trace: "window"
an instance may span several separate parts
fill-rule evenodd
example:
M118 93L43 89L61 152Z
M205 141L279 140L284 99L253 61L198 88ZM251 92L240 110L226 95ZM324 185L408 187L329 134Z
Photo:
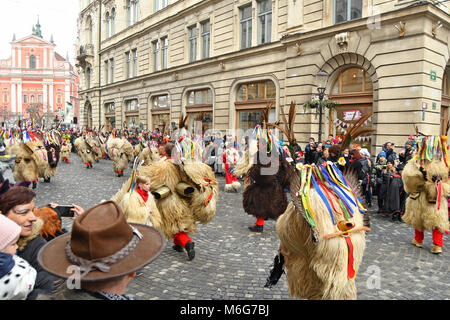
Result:
M243 49L251 47L252 31L252 7L253 6L249 5L248 6L240 8L240 33L241 37L240 48Z
M42 95L38 95L38 103L42 104Z
M442 88L442 95L450 96L450 87L448 79L448 76L446 72L445 71L443 75Z
M105 37L108 38L110 37L110 13L108 12L106 13L105 22Z
M9 94L5 93L3 95L3 101L4 103L8 103L8 95Z
M138 21L139 17L139 0L134 0L133 13L134 13L133 16L133 23L136 23Z
M168 125L170 117L170 99L168 94L164 94L162 95L154 96L152 99L152 108L151 112L152 116L152 130L158 128L161 132L164 128L164 124Z
M373 88L372 82L370 78L365 70L361 68L348 68L340 73L332 86L331 92L333 95L338 94L352 93L363 92L372 92Z
M115 14L115 9L114 7L111 11L110 28L110 34L111 36L115 34L115 20L116 12Z
M276 87L272 81L268 80L269 81L258 82L243 84L238 87L237 96L237 102L245 102L255 100L259 100L276 99Z
M31 55L29 59L30 70L31 69L35 69L36 67L36 59L34 55Z
M135 50L132 50L133 58L133 77L136 77L138 74L138 60L137 49L133 49Z
M129 79L131 75L131 52L129 51L125 53L126 59L126 71L125 69L126 75L126 79Z
M86 86L88 90L90 88L91 78L91 69L88 67L86 70Z
M272 5L270 0L262 0L258 2L258 44L262 44L267 43L271 41L272 18Z
M210 21L208 20L201 23L201 58L204 59L209 58L210 54Z
M127 100L126 103L126 111L138 111L138 101L137 99L133 99L131 100Z
M88 17L88 44L92 44L93 42L93 26L91 17Z
M352 20L357 19L362 17L362 0L334 0L334 22L335 24Z
M193 90L188 92L188 96L187 103L188 106L199 105L211 105L212 107L212 93L211 89L201 89L199 90Z
M161 8L164 8L168 6L169 2L169 0L160 0L162 1L162 4Z
M30 98L30 103L34 103L35 102L35 98L34 95L31 95ZM59 95L58 98L60 99Z
M158 71L158 62L159 48L159 44L158 40L152 42L153 60L153 70L154 72Z
M131 0L127 0L126 5L126 26L128 27L132 24L131 21L132 16L131 16L132 14L131 9L132 11L131 4Z
M105 83L106 84L108 84L109 78L109 64L108 60L105 60L104 63Z
M157 12L159 9L159 4L160 0L153 0L153 4L154 12Z
M189 36L188 40L189 44L189 62L191 62L196 61L197 51L197 33L198 33L196 24L195 25L188 28L188 36Z
M168 54L168 38L166 37L162 38L161 39L161 68L162 70L167 69L168 65L167 66L168 57L167 52Z
M171 107L170 106L169 96L167 94L163 95L155 96L153 99L153 109L167 108Z
M23 98L23 103L28 103L27 96L28 95L24 95Z
M62 102L61 96L59 93L57 96L57 104L61 104ZM34 102L34 96L31 96L32 100L31 102Z
M114 81L114 60L112 57L109 61L110 69L110 83L113 83Z
M114 113L115 111L115 103L113 102L109 102L111 103L106 103L105 106L105 113Z

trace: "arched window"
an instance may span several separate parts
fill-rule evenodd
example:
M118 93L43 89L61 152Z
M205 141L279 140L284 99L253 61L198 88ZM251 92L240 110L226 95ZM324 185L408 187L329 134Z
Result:
M355 93L361 93L372 92L373 88L372 83L370 77L364 69L357 67L354 67L343 70L335 80L331 92L332 95L338 94Z
M105 18L105 37L108 38L110 37L110 14L111 13L107 12Z
M35 69L36 67L36 57L33 55L31 55L29 59L30 65L30 69Z
M110 34L111 36L115 34L115 20L116 12L115 14L115 9L114 7L111 11L111 15L110 22L111 23L110 28Z
M30 98L30 103L34 103L35 102L35 98L34 95L31 95Z

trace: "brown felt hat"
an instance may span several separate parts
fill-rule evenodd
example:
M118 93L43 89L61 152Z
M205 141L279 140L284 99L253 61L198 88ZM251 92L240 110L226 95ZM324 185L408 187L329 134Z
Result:
M89 209L74 221L71 233L60 236L47 243L38 253L38 262L48 272L58 277L67 278L74 276L74 266L81 267L81 281L94 281L110 279L122 276L140 269L157 258L165 248L166 240L162 233L155 228L139 224L128 224L119 206L114 201L106 201Z

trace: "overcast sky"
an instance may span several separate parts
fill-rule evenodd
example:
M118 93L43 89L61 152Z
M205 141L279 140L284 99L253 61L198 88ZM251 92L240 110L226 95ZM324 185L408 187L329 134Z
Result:
M41 28L41 32L44 40L50 41L51 34L56 45L55 51L65 58L68 52L70 63L75 64L75 53L74 44L76 43L77 29L77 19L79 11L79 0L1 0L2 7L0 11L0 59L6 59L11 56L10 45L14 33L16 36L16 41L32 34L32 27L37 23L38 15Z

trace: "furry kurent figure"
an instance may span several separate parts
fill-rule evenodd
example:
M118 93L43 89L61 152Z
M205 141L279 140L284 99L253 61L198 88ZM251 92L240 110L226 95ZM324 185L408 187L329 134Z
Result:
M86 169L92 168L95 161L95 154L90 144L88 144L86 139L86 135L82 135L84 136L79 137L74 141L74 145L83 163L86 164Z
M258 124L254 131L253 137L249 142L249 148L248 153L243 161L236 166L234 173L237 177L245 173L243 200L243 206L246 213L255 216L257 220L255 224L248 229L253 232L263 232L264 220L271 219L275 220L286 210L288 203L287 197L285 191L289 186L290 176L293 175L294 169L287 161L285 153L279 144L278 139L274 136L270 130L266 129L268 117L272 104L269 104L262 115L261 121L263 126Z
M362 191L356 172L352 171L341 172L336 164L329 161L319 165L308 165L296 164L296 170L290 182L291 201L286 210L278 219L276 225L276 230L280 240L280 250L274 261L274 265L265 287L275 285L286 268L287 278L290 295L297 298L308 299L356 299L357 293L355 282L355 278L365 250L365 232L370 231L364 218L367 211L363 205ZM348 143L367 129L358 129L366 119L362 117L361 124L358 120L349 130L353 135L344 140Z
M226 142L226 149L223 154L222 160L224 167L226 182L225 188L225 192L237 192L241 185L238 181L236 176L235 176L233 171L240 158L238 150L234 146L232 142Z
M450 183L448 179L449 169L449 160L447 148L447 136L426 136L418 138L417 147L417 154L405 165L402 175L405 190L409 195L406 201L406 211L402 218L404 222L415 228L415 237L412 242L416 247L423 248L424 230L432 231L434 245L431 249L431 253L438 254L442 253L443 243L443 232L447 233L450 228L448 213L447 199L450 191Z
M16 156L14 170L14 179L17 181L22 181L26 180L32 182L32 189L36 188L38 179L39 170L45 169L48 164L47 156L47 151L42 141L37 136L30 132L27 133L33 137L29 138L24 138L25 142L20 143L18 147L13 149Z
M127 167L129 162L133 160L133 148L130 142L129 142L124 138L120 138L110 137L107 142L108 155L113 162L113 170L117 175L119 177L123 176L123 172Z
M178 157L178 161L170 159L156 161L138 168L136 173L138 177L146 176L150 178L150 190L149 201L153 196L156 206L150 203L151 211L149 218L153 226L163 232L168 239L173 239L174 243L173 249L180 252L186 250L189 261L195 258L194 243L189 236L196 233L197 227L196 223L205 224L212 220L215 214L219 190L214 174L209 166L200 162ZM111 200L124 206L128 196L131 200L132 195L126 196L133 184L133 175L122 187ZM132 210L121 208L129 213L128 218L132 215ZM146 211L145 215L137 214L137 216L144 216L149 213ZM133 196L138 199L137 195Z
M46 144L47 160L47 165L44 167L39 167L38 174L39 178L44 178L44 182L50 182L50 178L56 176L57 170L57 165L59 161L60 155L60 149L59 145L52 143L47 145Z
M71 150L72 147L70 143L64 142L63 141L63 145L61 147L60 153L60 157L62 162L68 163L70 162Z

